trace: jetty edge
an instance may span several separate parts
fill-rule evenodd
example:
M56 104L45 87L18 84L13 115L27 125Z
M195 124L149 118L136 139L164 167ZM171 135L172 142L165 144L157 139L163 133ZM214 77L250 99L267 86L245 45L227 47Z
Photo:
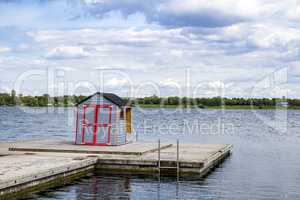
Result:
M45 140L26 140L28 141L6 142L0 142L0 200L5 199L13 199L25 195L30 192L39 191L67 183L92 172L96 172L118 174L147 174L157 176L190 176L202 178L206 176L215 167L221 163L231 154L233 146L229 144L180 144L178 149L177 144L165 142L159 145L155 142L137 142L119 146L111 146L99 147L83 145L75 145L71 142L67 141Z

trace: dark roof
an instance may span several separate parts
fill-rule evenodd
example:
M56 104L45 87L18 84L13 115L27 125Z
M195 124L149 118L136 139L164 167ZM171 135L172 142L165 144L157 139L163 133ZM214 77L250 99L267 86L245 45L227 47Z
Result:
M94 95L89 96L86 98L77 103L76 106L77 106L82 103L86 101L96 95L100 95L104 97L106 99L119 106L120 107L125 106L126 104L126 102L120 97L112 93L105 93L97 92L93 94Z

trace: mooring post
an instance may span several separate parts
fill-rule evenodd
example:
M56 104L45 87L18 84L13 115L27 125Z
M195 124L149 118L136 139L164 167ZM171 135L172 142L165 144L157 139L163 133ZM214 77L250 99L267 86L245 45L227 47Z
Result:
M179 139L177 139L177 183L179 180L180 171L179 158Z
M160 176L160 166L161 168L160 163L160 138L158 141L158 164L159 178Z

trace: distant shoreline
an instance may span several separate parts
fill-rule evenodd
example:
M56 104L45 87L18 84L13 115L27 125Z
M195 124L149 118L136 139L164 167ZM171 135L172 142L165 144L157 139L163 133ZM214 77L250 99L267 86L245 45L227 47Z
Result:
M193 106L175 105L162 105L162 106L158 104L141 104L137 106L134 107L149 108L179 108L184 109L188 108L193 109L237 109L235 110L241 109L239 110L245 109L249 110L252 109L271 110L279 109L300 110L300 106L281 107L277 106L255 106L247 105L243 106L239 105L235 105L231 106L227 105L221 106L209 106L201 107Z
M287 109L290 110L300 110L300 106L281 107L277 106L255 106L247 105L243 106L239 105L227 106L229 105L221 106L211 106L199 107L195 106L175 105L169 105L151 104L138 104L140 105L135 105L132 107L149 108L155 108L174 109L201 109L214 110L214 109L218 110L222 109L231 110L229 109L236 110L249 110L253 109L268 110L282 109L283 110ZM16 105L18 106L12 105L1 105L0 107L17 107L36 108L63 108L76 107L73 105L65 106L61 105L57 106L34 106Z
M181 97L177 96L161 97L154 95L146 97L137 97L133 98L127 97L121 97L124 104L128 105L137 106L145 108L190 108L213 109L276 109L280 108L285 109L300 109L300 99L295 99L287 98L284 96L281 98L229 98L217 96L218 97ZM34 96L18 94L12 89L11 93L0 93L0 106L5 105L12 106L17 105L33 107L68 107L73 106L77 104L88 97L83 95L75 95L53 96L48 95L50 94L45 94L41 96Z

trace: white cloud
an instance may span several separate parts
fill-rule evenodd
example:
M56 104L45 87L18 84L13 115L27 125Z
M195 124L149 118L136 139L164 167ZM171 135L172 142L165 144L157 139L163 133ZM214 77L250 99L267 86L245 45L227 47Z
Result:
M90 54L83 49L82 47L74 46L61 46L56 48L55 48L50 51L46 56L46 58L53 59L77 59L81 58L88 57Z
M298 6L290 7L292 8L288 9L287 13L287 17L292 20L299 20L300 18L300 5L296 5Z
M105 85L109 86L110 87L121 87L125 86L129 84L128 80L123 78L110 78L110 79L105 81Z
M255 31L250 35L249 36L249 40L258 46L264 48L287 48L287 47L299 42L300 40L299 29L293 28L288 27L276 26L269 24L258 24L253 27Z
M211 81L213 82L208 82L208 86L211 88L217 88L215 89L220 88L224 88L225 86L224 82L220 81Z
M0 45L0 53L6 53L11 51L11 49L7 47L1 47Z
M6 46L0 48L1 69L5 69L7 74L0 77L13 79L13 75L25 69L53 67L64 68L67 74L74 80L89 79L87 74L97 67L116 68L122 68L126 73L131 74L136 82L141 82L147 80L153 81L166 88L175 88L177 84L183 83L185 68L190 68L194 86L200 81L206 81L212 87L220 87L218 80L235 83L236 87L229 92L230 96L248 94L242 90L250 87L259 79L281 67L288 66L292 63L298 63L300 52L300 31L297 21L300 17L299 0L276 1L272 0L245 0L241 1L227 0L188 0L184 1L174 0L153 0L149 1L131 0L118 1L114 0L92 0L87 2L81 1L73 4L63 3L45 3L38 6L17 7L18 12L12 12L15 16L11 22L7 20L12 6L8 7L1 17L0 27L12 22L13 26L26 28L11 29L0 37L0 43ZM148 20L141 26L130 24L123 25L123 15L134 19L137 12ZM119 78L112 78L107 80L106 85L118 88L126 86L126 81ZM293 68L294 81L298 81L299 71ZM22 20L21 16L30 11L34 11ZM57 10L49 17L45 15L53 10ZM69 9L75 4L79 9ZM118 13L118 18L110 17ZM3 57L3 52L11 52ZM175 96L177 90L171 90ZM109 23L114 20L114 27ZM57 24L52 21L62 22ZM204 90L209 90L209 85ZM4 9L3 4L0 11ZM66 12L61 11L66 8Z
M175 87L180 88L180 83L177 81L171 78L167 78L167 79L160 81L160 86L165 87Z
M283 49L295 51L298 43L297 30L291 27L284 27L267 23L243 23L226 27L218 28L196 28L192 29L188 28L175 28L171 29L155 28L136 29L131 27L119 29L101 29L97 28L61 30L52 30L33 32L32 37L44 38L43 40L39 40L38 44L53 53L56 65L61 66L71 66L77 69L78 73L82 70L92 69L96 67L121 68L127 73L134 73L135 80L140 81L149 79L157 81L163 87L167 87L172 86L172 79L176 83L182 82L185 67L191 68L195 85L200 81L206 81L215 83L219 80L230 81L237 83L242 82L247 82L247 84L240 87L248 87L263 75L271 72L281 66L287 56L283 54ZM126 81L113 78L106 82L107 86L116 87L124 87ZM64 58L71 58L80 57L80 59L62 59L62 54ZM79 44L75 48L71 44ZM289 30L286 34L283 30ZM56 58L60 55L59 59Z

